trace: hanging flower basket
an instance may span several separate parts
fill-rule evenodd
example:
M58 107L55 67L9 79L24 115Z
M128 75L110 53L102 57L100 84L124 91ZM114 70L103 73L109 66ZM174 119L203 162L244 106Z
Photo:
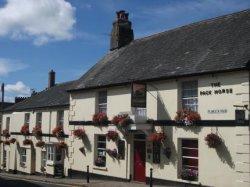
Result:
M57 138L62 137L64 136L64 132L62 127L60 126L58 126L54 128L52 132L53 135L57 137Z
M36 143L36 147L40 147L41 148L45 146L45 142L43 141L39 141Z
M46 171L45 167L41 166L40 171L44 173Z
M201 120L200 114L197 112L189 110L181 110L176 112L175 121L178 123L185 124L187 126L194 125L196 122Z
M93 123L101 125L107 125L108 123L108 118L106 114L107 113L98 113L93 115L93 120L92 118L93 122Z
M105 165L105 160L103 158L99 157L95 160L95 165L99 167L104 167Z
M129 125L133 123L132 119L130 118L128 114L124 114L120 115L114 116L111 122L113 124L119 127L127 127Z
M163 142L161 141L165 140L166 136L164 133L159 133L155 132L151 134L150 134L147 139L148 141L153 142Z
M42 132L41 127L40 125L37 125L33 128L32 133L36 138L40 138L42 136Z
M73 131L73 135L78 138L81 139L85 136L86 136L85 130L83 129L77 129Z
M14 144L16 141L16 139L15 138L11 138L10 141L10 143Z
M23 141L23 145L32 145L33 144L32 140L28 139L26 139Z
M4 141L4 145L10 145L10 141L9 140L5 140L7 141Z
M198 175L198 171L190 169L183 169L181 175L182 179L187 180L193 181L197 180Z
M30 134L29 129L29 125L26 124L22 126L20 131L22 135L29 135Z
M215 148L219 146L220 144L221 146L222 140L217 134L211 133L209 134L205 137L205 141L206 141L208 146L211 148Z
M109 155L112 157L116 158L118 155L117 149L112 149L114 150L108 149L106 151L108 154Z
M108 140L116 141L119 137L118 133L115 131L108 131L108 134L107 132L106 136Z
M3 130L3 135L5 138L9 138L10 136L9 130L8 129L4 129L6 130Z
M66 143L62 141L62 142L57 143L56 145L57 149L67 149L67 144Z

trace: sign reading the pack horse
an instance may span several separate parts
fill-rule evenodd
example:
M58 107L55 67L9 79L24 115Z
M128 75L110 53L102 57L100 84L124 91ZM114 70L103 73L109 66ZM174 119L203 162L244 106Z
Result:
M145 108L146 106L146 84L142 84L134 83L132 85L131 102L131 106L134 107L138 107Z

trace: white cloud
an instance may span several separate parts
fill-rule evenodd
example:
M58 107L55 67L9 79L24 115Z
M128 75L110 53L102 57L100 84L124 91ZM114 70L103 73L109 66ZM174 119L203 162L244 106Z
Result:
M64 0L7 0L6 4L0 9L0 36L7 36L14 40L27 39L32 39L35 45L42 45L52 41L70 40L73 39L73 27L76 21L75 18L75 8L68 2Z
M24 96L29 96L31 92L31 89L27 86L21 81L19 81L14 84L8 84L5 86L5 90L7 93L21 97Z
M0 58L0 76L5 76L12 72L18 71L24 69L28 67L28 66L22 63L8 59Z

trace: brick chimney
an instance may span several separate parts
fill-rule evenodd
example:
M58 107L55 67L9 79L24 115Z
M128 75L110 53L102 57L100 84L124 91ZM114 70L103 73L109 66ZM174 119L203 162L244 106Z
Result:
M130 42L134 40L134 35L132 27L132 23L128 20L129 14L130 13L127 13L123 10L116 12L117 16L116 20L113 22L113 26L111 34L110 49L111 50L119 49L120 48L124 46L129 44Z
M50 88L54 86L55 86L55 73L52 69L49 73L48 82L48 88Z

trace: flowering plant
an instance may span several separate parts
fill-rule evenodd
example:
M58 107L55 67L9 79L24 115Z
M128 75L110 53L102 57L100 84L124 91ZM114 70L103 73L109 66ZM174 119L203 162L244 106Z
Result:
M197 180L198 175L198 171L197 170L189 169L183 169L181 175L182 179L187 180L191 180L192 181Z
M117 140L119 136L117 132L112 130L108 131L108 133L106 135L106 136L108 139L109 140L116 141Z
M151 134L150 134L147 139L149 140L147 141L156 142L162 142L166 137L167 136L163 133L159 133L155 132Z
M197 112L189 110L181 110L176 112L175 121L179 123L183 123L187 126L192 125L196 122L200 120L201 120L200 114Z
M67 148L67 144L66 143L62 141L62 142L57 143L56 146L58 149L66 149Z
M222 142L222 140L217 134L211 133L209 134L205 137L205 141L206 141L208 146L211 148L215 148L221 144Z
M106 114L107 113L101 113L103 112L99 113L93 115L93 119L92 119L94 123L101 124L107 124L108 122L108 118Z
M10 145L10 141L9 140L5 140L7 141L4 141L5 146L6 145Z
M14 144L16 141L16 139L15 138L11 138L10 141L10 143Z
M77 129L73 131L73 135L76 137L81 138L83 138L86 134L84 129Z
M46 170L44 166L41 166L40 168L41 172L45 172Z
M39 141L36 143L36 147L44 147L45 146L45 142L43 141Z
M26 124L22 126L20 131L22 135L29 135L29 125Z
M4 129L6 130L3 130L3 135L5 138L9 138L10 136L9 130L8 129Z
M127 126L132 123L132 118L131 120L128 114L124 114L120 115L114 116L111 122L113 124L117 126L119 126L123 127Z
M33 144L32 140L28 139L26 139L23 141L23 145L32 145Z
M107 149L106 152L112 157L117 157L118 155L117 149L110 150L112 149Z
M105 165L105 160L103 158L99 157L95 160L95 165L100 167L104 167Z
M53 135L57 137L63 137L64 133L63 128L60 126L58 126L54 128L52 132Z
M38 138L42 136L42 132L41 127L40 125L37 125L33 128L32 133L33 135Z

